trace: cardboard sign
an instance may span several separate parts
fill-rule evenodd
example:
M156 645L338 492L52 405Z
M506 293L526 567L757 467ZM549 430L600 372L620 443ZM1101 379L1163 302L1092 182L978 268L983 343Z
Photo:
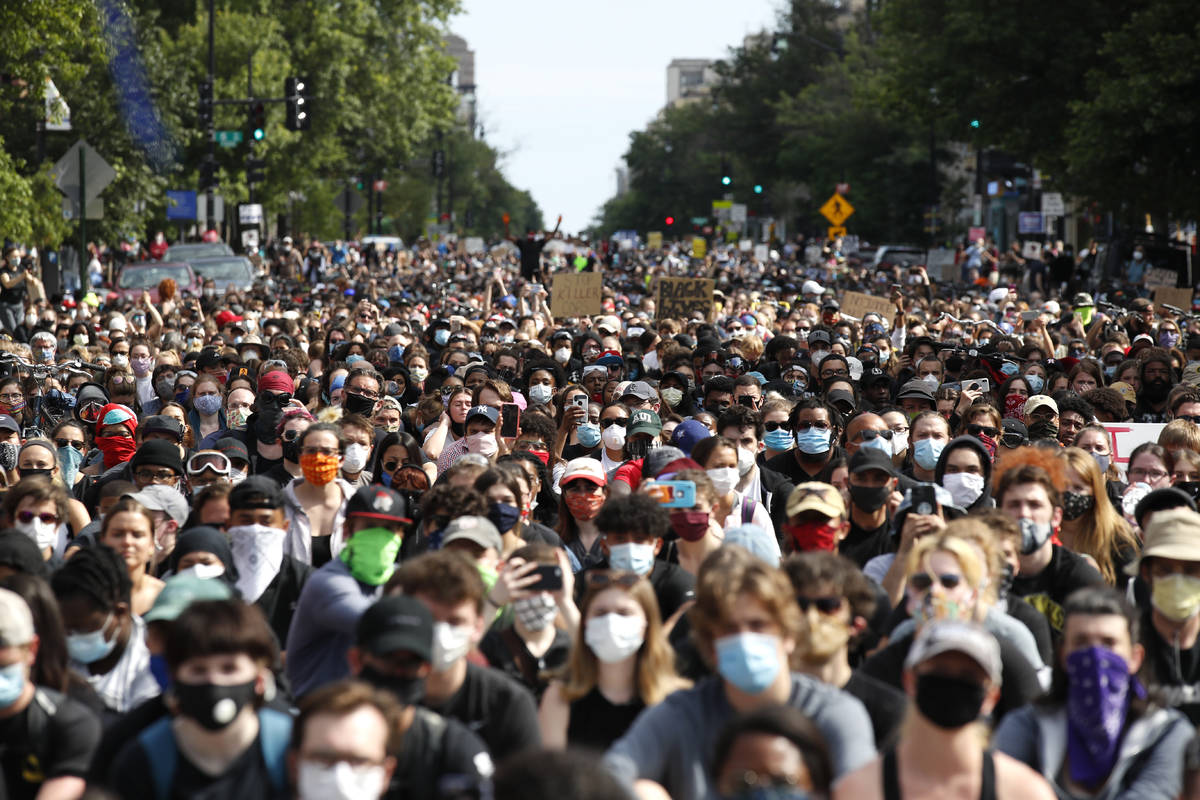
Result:
M599 272L583 273L562 272L554 275L551 292L551 311L554 318L564 318L597 315L603 313L602 302L602 276Z
M1164 304L1171 305L1190 313L1192 307L1193 291L1190 287L1178 288L1170 288L1160 287L1153 290L1153 302L1157 306Z
M692 243L692 256L695 258L704 258L707 254L707 240L702 237L694 237Z
M705 278L661 278L658 283L656 301L656 317L661 320L670 318L685 320L692 317L693 312L700 311L708 319L714 302L714 280Z
M649 250L656 251L661 250L663 245L663 233L652 231L647 233L647 247Z
M1111 443L1111 461L1120 467L1123 473L1128 463L1130 454L1138 446L1146 442L1157 442L1165 423L1103 423L1103 427L1109 432Z
M896 312L895 305L886 298L874 296L858 292L846 291L841 301L841 313L861 320L866 313L874 312L880 314L884 320L891 320Z
M1176 271L1172 269L1158 268L1152 268L1147 270L1144 276L1143 284L1147 287L1153 288L1160 287L1175 287L1178 280L1178 275Z

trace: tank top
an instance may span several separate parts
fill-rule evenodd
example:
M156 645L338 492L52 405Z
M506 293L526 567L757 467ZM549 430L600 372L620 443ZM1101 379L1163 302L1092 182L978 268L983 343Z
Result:
M638 698L627 704L620 705L612 704L595 686L589 693L570 703L570 718L567 734L568 745L573 748L583 748L604 751L626 732L640 712L645 708L644 703Z
M884 800L902 800L898 774L898 767L895 749L891 748L885 752L882 764L883 792ZM980 800L996 800L994 758L993 753L990 749L984 751L983 756Z

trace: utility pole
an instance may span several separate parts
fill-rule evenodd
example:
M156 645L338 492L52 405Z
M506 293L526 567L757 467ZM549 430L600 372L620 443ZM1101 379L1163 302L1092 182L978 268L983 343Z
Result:
M253 84L252 80L253 62L253 50L251 50L247 58L247 98L254 98ZM253 163L255 152L255 137L251 134L248 138L248 157L247 161L249 173L250 169L249 165ZM248 198L249 203L255 203L254 183L249 180L249 174L247 176Z
M209 0L208 5L208 80L213 89L215 97L215 0ZM208 157L213 166L215 180L216 161L215 120L215 106L213 106L213 112L210 116L206 132L208 141ZM213 188L211 183L207 190L206 199L206 230L212 227L214 223L214 199Z

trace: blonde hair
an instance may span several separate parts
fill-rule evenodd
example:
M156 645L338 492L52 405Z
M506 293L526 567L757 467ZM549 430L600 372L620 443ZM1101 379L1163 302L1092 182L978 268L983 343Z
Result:
M917 541L909 558L906 574L906 578L925 570L924 566L929 558L936 552L944 552L953 556L958 563L964 577L971 589L975 591L977 599L972 614L972 618L981 618L988 605L987 595L988 590L987 555L977 547L973 536L971 541L954 534L948 527L935 534L924 536Z
M1157 441L1160 445L1169 450L1174 449L1182 449L1200 452L1200 427L1188 420L1182 419L1177 419L1169 422L1161 431Z
M971 544L981 557L981 564L986 571L980 590L980 597L989 607L996 602L996 593L999 587L996 578L1003 571L1004 561L1000 541L1003 535L984 520L972 516L958 519L947 523L943 533L948 536L959 538ZM1017 534L1019 541L1019 530Z
M1135 552L1141 547L1127 522L1114 507L1108 497L1105 478L1094 458L1087 452L1075 447L1064 448L1060 456L1066 467L1074 471L1091 489L1094 498L1092 508L1077 520L1071 522L1073 540L1071 549L1077 553L1092 556L1106 581L1111 585L1116 585L1118 576L1113 554L1115 549L1128 548Z
M597 658L585 642L584 631L588 613L596 597L611 589L623 591L641 607L647 621L643 642L636 655L635 681L638 696L646 707L656 705L672 692L690 686L690 682L678 675L675 668L674 653L663 627L660 610L653 588L647 579L641 577L631 586L623 586L615 580L634 573L612 572L613 581L589 587L580 608L580 623L575 632L564 676L563 695L569 703L582 698L595 688L597 676Z

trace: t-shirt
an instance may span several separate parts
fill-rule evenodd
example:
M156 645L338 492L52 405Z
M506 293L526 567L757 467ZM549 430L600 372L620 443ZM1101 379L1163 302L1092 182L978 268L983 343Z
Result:
M139 616L132 616L133 623L129 638L124 650L118 661L107 673L94 675L89 672L87 665L72 661L70 667L85 677L110 712L120 714L161 693L161 689L150 670L150 654L145 642L145 624Z
M853 561L862 569L870 560L878 556L891 551L894 543L891 533L891 520L886 518L882 525L874 529L869 530L861 527L852 520L849 533L839 544L839 554Z
M530 239L526 238L513 240L520 253L522 274L524 278L529 279L535 278L541 269L540 260L541 253L549 240L545 239Z
M468 662L465 680L456 693L442 703L436 705L426 699L425 706L442 715L460 721L484 741L494 761L501 762L508 756L529 749L537 749L541 743L536 710L531 692L499 670L479 666Z
M389 800L435 800L444 796L439 784L448 779L460 778L472 785L489 779L493 771L493 762L480 738L460 722L439 715L427 709L418 707L413 721L401 740L401 748L385 798Z
M1014 578L1011 593L1025 600L1045 616L1054 635L1061 635L1064 621L1063 603L1070 594L1081 587L1106 585L1103 576L1082 557L1059 545L1054 545L1051 561L1038 575L1020 575Z
M870 716L877 747L882 751L893 745L907 711L908 699L906 695L896 688L860 671L856 670L852 674L850 680L841 688L847 693L859 699Z
M492 627L480 642L479 649L492 667L501 671L531 691L539 701L548 683L549 674L565 667L571 644L571 635L560 629L556 630L550 647L540 656L533 656L512 625L502 621Z
M5 287L0 282L0 303L11 305L19 303L23 303L26 290L26 285L25 281L20 279L22 271L18 269L13 269L7 268L0 270L0 277L6 280L11 280L15 277L19 279L12 287Z
M100 720L82 704L58 692L38 686L29 705L21 713L0 720L0 773L3 777L5 791L0 794L8 800L33 800L45 781L63 777L84 777L101 736Z

